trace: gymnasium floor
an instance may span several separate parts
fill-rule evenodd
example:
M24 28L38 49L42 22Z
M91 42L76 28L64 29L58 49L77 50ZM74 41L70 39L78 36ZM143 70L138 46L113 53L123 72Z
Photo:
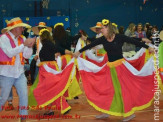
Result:
M95 118L95 114L96 115L102 114L100 112L96 111L93 107L89 105L84 94L84 93L81 95L80 95L78 100L72 100L68 101L69 104L72 108L70 112L66 115L57 117L58 114L59 116L59 111L55 111L56 118L50 119L39 119L41 120L35 119L27 119L27 122L38 122L36 121L45 122L51 121L60 122L121 122L123 118L121 117L110 116L109 118L105 119L101 119L99 120ZM141 111L137 111L136 114L136 118L135 118L129 122L155 122L154 119L154 105L153 105L148 108ZM0 114L0 122L19 122L20 120L16 118L12 119L2 119L2 115L8 115L17 116L18 114L18 109L16 108L18 105L18 98L15 87L14 89L13 87L13 91L14 97L13 104L15 108L15 109L11 111L7 111L3 110ZM157 122L163 122L163 93L160 97L159 102L160 100L159 111L160 109L159 117L159 121ZM37 114L44 115L42 114L46 111L44 110L37 110L33 111L29 111L29 115L31 115L36 116ZM28 90L29 88L31 86L28 86ZM80 83L81 87L83 86Z

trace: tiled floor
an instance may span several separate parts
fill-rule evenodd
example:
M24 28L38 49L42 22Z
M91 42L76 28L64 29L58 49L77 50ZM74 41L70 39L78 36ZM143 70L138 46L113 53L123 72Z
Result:
M27 122L34 122L38 121L45 122L51 121L60 122L97 122L95 121L102 122L121 122L123 118L119 117L111 116L108 118L99 120L95 118L95 115L101 114L101 113L97 111L92 107L89 105L84 94L80 95L78 100L72 100L68 101L68 102L72 108L70 112L65 116L61 116L59 113L58 111L55 111L56 118L52 119L39 119L41 120L35 119L27 119ZM154 105L152 105L152 106L144 110L136 112L136 118L129 122L154 122ZM4 111L0 112L0 122L18 122L21 120L17 119L2 119L2 115L9 115L16 116L18 115L18 111L16 107L14 110L10 111ZM160 97L159 102L160 100L159 107L159 111L160 109L159 116L159 121L157 122L163 122L163 93ZM13 90L14 94L14 98L13 103L15 107L18 106L18 96L17 96L15 88ZM34 115L34 116L38 114L42 115L45 111L46 110L37 111L39 110L31 111L30 109L29 114L30 115ZM60 115L58 118L57 119L57 115ZM67 119L65 118L66 116L67 118ZM29 85L28 88L30 87Z

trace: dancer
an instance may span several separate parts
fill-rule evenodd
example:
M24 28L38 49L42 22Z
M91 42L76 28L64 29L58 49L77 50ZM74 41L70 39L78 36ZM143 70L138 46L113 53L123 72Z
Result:
M55 40L55 44L57 49L61 56L61 65L62 63L61 69L63 70L72 58L73 52L72 50L71 52L71 46L72 42L76 41L81 37L82 39L82 35L80 34L75 36L71 36L66 32L64 28L64 24L62 23L57 23L54 25L53 38ZM65 93L66 99L68 99L69 100L75 98L73 99L78 99L78 95L82 94L82 91L81 90L78 82L77 79L73 79L75 80L71 83L71 86L67 89L69 90Z
M45 29L41 29L39 34L41 39L42 47L39 54L40 58L39 70L38 77L37 77L35 82L30 89L29 96L29 106L32 107L32 106L35 107L40 106L38 107L50 108L50 111L48 111L43 115L51 116L49 115L54 115L54 110L61 110L61 114L65 114L68 113L71 108L66 101L65 97L63 95L69 86L71 81L71 77L70 79L68 78L72 76L70 74L73 66L66 66L70 68L65 71L59 71L59 69L55 60L55 53L57 53L57 49L54 43L54 41L51 35L49 30L44 28ZM47 67L52 70L47 70ZM56 106L55 108L52 106Z
M96 74L95 72L95 76L99 81L88 79L94 76L90 75L89 76L89 72L85 73L83 73L83 68L85 67L82 67L80 73L82 77L82 81L87 83L87 85L84 85L85 92L87 97L88 97L88 102L96 109L107 114L99 115L101 116L96 116L96 118L105 118L109 116L108 114L126 117L122 120L124 121L128 121L134 118L135 114L134 115L135 110L140 110L147 107L151 105L151 102L153 98L153 93L151 89L153 88L153 75L146 75L143 77L147 77L149 80L142 81L145 79L140 79L137 75L135 76L130 70L125 68L127 64L129 65L126 60L126 64L123 64L124 60L122 54L122 47L124 42L135 44L135 45L147 48L151 52L155 51L154 50L154 49L139 41L146 41L148 42L149 40L144 38L135 40L134 38L131 38L124 35L116 34L116 30L114 28L112 24L109 20L104 19L103 21L102 19L102 33L104 36L95 40L95 41L88 45L83 48L74 54L75 57L79 57L80 53L97 45L102 44L103 44L104 48L107 52L109 62L103 67L105 72L107 71L108 71L108 75L105 73L101 71L100 76L104 75L106 81L102 81L108 85L101 85L103 84L98 85L100 80L102 82ZM139 100L141 96L139 96L141 88L143 88L140 95L148 97L146 98L145 98L141 101ZM131 87L134 87L134 85L139 86L133 91ZM87 80L83 77L87 74ZM92 81L94 85L94 86L90 87L89 85L92 85ZM130 96L131 94L135 97L136 98L134 98ZM95 92L94 89L98 89ZM128 75L124 76L122 76L126 74ZM99 87L103 89L101 89L97 88ZM148 86L145 84L148 83ZM152 70L150 73L153 72ZM91 82L90 84L88 83ZM124 85L126 84L127 86Z
M5 33L1 36L0 41L0 86L1 90L0 103L0 111L1 111L6 101L7 100L12 87L14 85L17 91L19 98L19 113L21 120L21 122L25 122L26 120L26 118L22 116L24 116L28 115L27 108L28 104L27 85L27 80L24 74L24 58L29 58L32 54L32 47L35 41L35 38L31 38L25 39L26 38L21 36L24 30L24 27L28 28L32 27L31 26L27 24L22 22L22 20L18 17L17 17L10 20L10 23L6 28L2 29L2 33ZM22 107L24 108L25 106L25 109L22 109Z
M36 62L36 67L32 69L32 72L34 72L34 74L31 74L31 78L32 76L31 80L32 78L34 81L31 82L34 82L36 77L38 73L39 70L38 65L40 62L39 53L42 47L42 45L40 41L40 37L39 34L40 30L45 28L49 30L50 34L52 32L52 28L45 25L47 24L44 22L39 22L38 26L32 27L32 30L36 36L37 34L38 36L36 40L36 54L33 60L37 61Z

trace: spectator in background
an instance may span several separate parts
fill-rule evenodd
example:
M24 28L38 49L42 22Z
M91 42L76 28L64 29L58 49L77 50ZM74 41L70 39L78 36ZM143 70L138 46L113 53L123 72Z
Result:
M120 26L119 29L119 34L124 34L124 26Z
M135 33L136 37L139 38L146 38L146 33L143 29L143 26L140 22L137 26Z
M103 36L101 32L102 24L101 22L97 22L96 24L97 25L90 28L93 32L97 33L96 34L96 37L94 38L99 38ZM96 55L97 56L104 56L106 52L103 47L103 45L98 45L92 49L92 53L93 51Z
M140 23L138 23L137 27L135 32L136 38L146 38L146 33L143 29L143 25ZM140 47L136 47L136 51L139 51L140 49Z
M150 39L151 39L152 34L151 33L151 29L153 28L150 28L150 23L146 23L144 26L144 30L146 33L147 38Z
M136 47L135 45L130 43L124 42L122 49L122 50L124 53L124 57L133 57L131 56L135 55L136 51L135 53ZM135 32L135 24L134 23L130 23L128 27L125 32L125 35L129 37L136 37Z

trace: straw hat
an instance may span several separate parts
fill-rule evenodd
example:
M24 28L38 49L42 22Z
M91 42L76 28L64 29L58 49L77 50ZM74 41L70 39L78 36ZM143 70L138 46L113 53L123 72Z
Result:
M42 27L47 29L51 32L52 32L52 28L51 27L47 27L45 22L39 22L39 25L38 26L32 27L32 32L33 30L34 34L39 35L39 29L37 28Z
M22 27L31 28L31 26L27 24L22 22L22 20L18 17L12 19L11 20L6 22L7 23L7 27L2 29L1 32L4 33L13 29L17 27Z
M89 28L94 32L96 32L96 28L100 28L101 30L102 26L102 23L101 22L97 22L96 25L96 26Z
M160 34L160 38L163 42L163 31L161 31Z

